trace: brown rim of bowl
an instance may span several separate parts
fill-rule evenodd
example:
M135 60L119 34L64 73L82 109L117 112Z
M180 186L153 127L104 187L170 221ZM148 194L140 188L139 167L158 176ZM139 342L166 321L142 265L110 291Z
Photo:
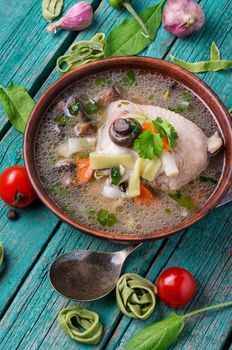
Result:
M25 165L31 182L41 201L56 215L62 220L77 229L96 237L126 243L134 243L165 238L187 228L201 219L212 210L227 192L232 182L232 122L228 112L219 98L205 83L193 74L178 66L166 61L149 57L140 57L118 57L97 61L80 67L68 73L59 79L48 88L36 104L29 118L26 129L24 139L24 153ZM180 83L194 93L204 104L214 117L218 125L224 141L224 163L221 177L215 190L208 200L205 205L189 218L181 223L172 227L145 233L135 233L131 234L125 233L115 233L92 228L72 218L61 210L52 200L44 189L37 173L34 158L35 146L34 142L36 133L41 117L45 112L52 101L62 92L80 79L95 73L117 68L130 69L139 69L153 71L172 78Z

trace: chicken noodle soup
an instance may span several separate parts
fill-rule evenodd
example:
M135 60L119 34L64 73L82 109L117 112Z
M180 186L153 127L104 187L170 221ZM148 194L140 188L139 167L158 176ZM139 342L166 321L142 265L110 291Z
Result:
M208 200L215 188L221 173L223 162L222 141L215 120L200 100L176 81L163 76L145 71L135 71L116 70L90 76L80 81L62 93L49 108L41 121L36 137L36 163L40 178L49 195L61 209L84 224L103 230L109 230L114 232L143 233L174 226L192 215Z

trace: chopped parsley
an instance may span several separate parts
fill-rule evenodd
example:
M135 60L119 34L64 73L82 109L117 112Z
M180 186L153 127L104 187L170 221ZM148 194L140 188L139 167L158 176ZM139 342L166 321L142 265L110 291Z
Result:
M122 177L119 167L115 167L111 169L111 176L112 184L114 185L118 185L120 182L122 178Z
M69 192L67 188L60 184L56 182L53 182L50 187L49 189L54 193L55 193L60 196L62 197L66 197L67 196Z
M70 122L70 118L67 117L63 115L60 115L55 118L55 123L59 126L67 126Z
M80 109L80 105L79 102L76 102L72 104L68 107L68 109L71 115L77 115L77 113L78 113Z
M167 214L171 214L172 210L170 208L166 208L164 209Z
M218 182L218 180L214 178L205 176L200 176L200 181L205 182L207 182L213 184L217 184Z
M119 103L117 107L120 108L124 105L129 105L129 102L125 101L121 101L123 102Z
M155 98L155 96L153 95L151 95L147 98L151 101L153 101Z
M192 106L192 99L193 97L191 93L187 92L183 92L181 95L181 97L182 101L176 106L175 107L169 106L168 109L172 111L180 114L191 110Z
M168 195L172 198L172 199L176 201L180 206L186 208L186 209L191 211L192 210L196 207L195 206L193 199L190 195L184 195L179 191L176 192Z
M86 103L85 108L86 112L91 115L92 114L96 113L99 109L100 108L100 104L98 102L91 99L89 99Z
M97 78L95 82L96 86L99 86L103 88L107 87L108 83L107 85L107 79L105 78Z
M183 92L181 95L182 100L188 102L192 102L192 99L193 97L191 93L186 91L187 92Z
M117 222L117 216L116 218L115 214L109 212L108 210L104 209L100 209L96 214L96 218L97 222L103 226L108 226L110 227L116 224Z
M122 80L123 84L128 86L132 86L135 82L136 80L135 75L133 71L129 71L123 76Z

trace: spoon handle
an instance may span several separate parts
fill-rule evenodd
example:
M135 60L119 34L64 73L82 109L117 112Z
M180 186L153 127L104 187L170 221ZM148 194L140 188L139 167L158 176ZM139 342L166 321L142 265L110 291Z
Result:
M132 244L128 246L123 250L122 250L119 252L123 257L125 260L126 258L127 257L140 246L143 244L141 243L139 244Z

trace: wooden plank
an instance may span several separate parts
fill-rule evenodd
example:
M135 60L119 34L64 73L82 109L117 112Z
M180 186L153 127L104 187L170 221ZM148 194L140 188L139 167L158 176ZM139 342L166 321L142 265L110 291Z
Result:
M98 240L82 234L72 229L68 225L63 225L49 243L41 257L31 272L6 313L2 319L1 324L0 347L3 348L6 346L13 349L36 349L40 348L47 349L58 349L62 343L62 348L75 349L77 345L62 332L57 324L56 319L57 314L61 308L70 303L52 291L51 287L48 280L47 273L50 264L56 257L63 253L74 249L115 250L122 248L118 245L114 245L105 241ZM104 337L100 346L92 347L92 349L97 349L104 348L104 343L109 339L112 329L117 322L120 315L115 304L114 293L100 301L84 304L101 314L101 319L105 329ZM126 271L133 271L141 274L145 274L155 254L158 252L162 242L158 241L153 243L144 244L143 248L134 253L134 256L128 259L126 267ZM78 345L78 349L85 349L85 346ZM136 263L140 260L140 264Z
M218 1L214 0L210 1L202 0L201 3L206 14L206 24L200 31L189 38L178 40L175 42L170 51L171 54L185 60L191 61L191 62L209 59L211 41L215 41L219 48L220 49L222 58L227 59L231 59L231 37L232 25L231 21L232 3L230 0L224 0L220 1L220 6L218 6ZM226 71L203 73L197 75L206 82L219 96L228 108L232 106L232 78L231 69Z
M58 221L52 214L43 207L41 206L35 211L28 211L24 212L30 223L30 228L25 224L24 235L24 240L32 242L33 238L32 234L34 230L38 230L38 232L46 233L46 235L42 234L34 247L32 246L30 252L24 253L23 244L18 244L18 249L14 251L11 247L12 230L18 227L18 223L13 223L8 221L6 226L5 218L3 222L3 226L0 234L0 238L4 243L8 251L14 252L14 262L21 258L22 254L25 254L24 264L19 272L16 268L16 264L12 266L10 271L6 272L5 279L7 280L10 287L4 286L5 290L0 297L0 311L3 311L4 307L9 301L17 290L20 284L30 269L31 264L34 262L33 257L36 259L46 243L50 238L53 233ZM84 31L78 35L78 40L87 39L91 38L96 32L101 31L106 32L110 30L116 23L120 23L128 15L126 11L120 12L120 16L118 16L118 12L109 5L108 0L104 0L95 13L95 21L89 31ZM5 168L21 161L21 157L23 136L13 128L11 128L2 140L0 147L0 172ZM35 98L37 100L46 87L56 80L60 75L54 70L39 91ZM3 205L0 208L0 216L6 218L7 207ZM144 5L140 4L138 0L135 4L135 8L139 10L146 7L148 4ZM39 220L46 212L46 221ZM37 224L38 220L42 221L38 229ZM163 48L159 53L161 58L163 54ZM163 29L164 35L169 35ZM15 238L15 244L17 244L17 235ZM153 3L152 0L148 3Z
M47 77L54 67L57 58L66 50L77 35L77 32L62 31L55 35L51 33L46 33L46 28L48 24L42 16L41 4L41 0L21 0L15 9L15 2L11 0L9 1L2 1L0 9L1 27L0 40L1 44L0 51L0 64L1 68L0 75L0 81L2 85L7 86L13 80L15 84L22 84L28 88L32 96L37 92L41 84ZM3 111L2 106L0 106L0 135L6 131L5 124L9 122ZM65 0L63 14L73 4L73 0ZM92 0L93 7L96 8L101 0Z
M181 237L174 237L169 240L167 245L162 251L152 265L146 277L155 282L162 270L172 266L180 266L192 272L196 279L198 288L195 296L188 306L180 310L174 310L181 314L191 310L198 309L206 305L214 304L230 300L232 296L231 283L231 258L229 254L231 242L232 226L232 205L228 205L215 210L206 218L199 223L193 226ZM189 319L183 332L178 341L171 349L187 349L191 350L200 349L218 350L230 332L231 309L227 308L222 311L208 313L193 317ZM147 320L142 322L123 317L107 347L108 350L123 349L131 336L147 325L149 325L163 318L173 311L167 308L163 303L159 302L153 315Z
M68 344L69 345L71 343L73 347L77 345L73 342L68 341L70 340L64 340L68 342L66 343L64 342L63 338L60 338L60 332L56 325L53 326L50 319L48 319L47 311L47 307L43 310L40 309L41 313L40 318L43 313L44 316L44 322L39 323L38 326L37 332L34 333L33 339L35 339L38 335L42 328L45 328L45 325L48 325L48 328L51 327L45 339L44 343L41 344L41 348L47 349L46 344L50 344L51 333L54 334L54 328L57 329L56 334L52 339L53 340L55 345L53 346L56 348L60 346L60 344ZM24 298L25 298L21 303L20 306L21 309L26 308L26 311L24 316L20 317L20 319L23 325L25 321L26 323L28 328L26 330L27 334L25 339L26 347L22 347L25 345L24 342L19 345L19 348L30 348L31 340L29 332L30 334L30 326L28 326L27 318L29 321L32 318L28 317L28 316L30 312L30 305L32 308L34 300L34 296L32 295L25 294ZM28 284L24 284L22 291L26 292L25 291L25 289L33 288L33 289L37 287L37 285L34 285L33 282L34 278L31 278L31 274L29 277L30 279L30 283ZM43 295L43 293L41 298L35 300L35 304L34 305L38 308L41 308L36 304L42 303L44 300ZM14 322L15 318L17 315L12 311L12 315L10 312L7 314L12 321ZM32 298L31 305L27 304L29 305L24 304L27 298ZM105 309L106 307L108 311L108 306L112 304L110 300L108 305L104 300ZM12 305L12 307L17 307L17 299ZM115 322L113 322L112 321L113 325L118 321L118 317L114 317ZM43 287L44 287L48 286L46 284L44 285L40 277L40 282L41 282ZM23 294L20 289L18 296L23 296ZM52 302L56 302L56 299L53 299L53 293L51 297ZM52 322L54 319L54 312L51 312L52 316ZM111 322L111 318L107 317L108 323L110 323ZM98 308L101 310L103 309L103 305L102 305ZM21 341L25 334L20 336ZM35 348L37 346L36 342L31 344L35 344ZM21 315L25 311L21 310ZM38 317L39 315L38 313L34 315ZM36 308L35 312L40 311ZM13 333L14 326L12 330L11 336ZM13 342L11 341L12 346L14 346ZM109 313L109 317L113 314ZM4 322L7 318L4 317ZM19 326L20 324L21 323L17 323L17 325ZM110 335L111 329L108 334ZM45 269L48 267L42 267ZM93 248L93 244L91 247ZM18 343L16 339L17 345ZM8 311L13 310L11 309ZM85 237L87 236L82 236ZM85 241L84 244L86 243ZM57 249L58 251L58 246ZM98 303L94 304L95 305ZM43 336L45 335L44 333ZM42 336L40 339L41 340Z

